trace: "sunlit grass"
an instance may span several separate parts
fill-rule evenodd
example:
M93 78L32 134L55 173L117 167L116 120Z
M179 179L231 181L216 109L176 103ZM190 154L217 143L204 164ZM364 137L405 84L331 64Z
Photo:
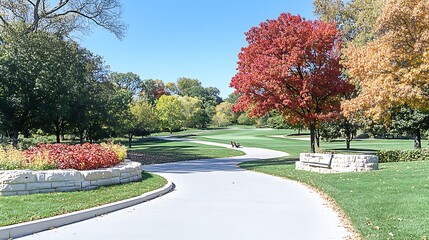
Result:
M37 194L18 196L0 196L0 226L4 226L45 218L98 206L138 196L164 186L167 182L167 180L157 175L148 173L143 173L143 178L141 181L124 184L101 187L97 189L88 191L62 192Z
M321 190L333 198L351 220L354 226L364 239L427 239L429 235L429 219L428 215L429 201L429 161L392 163L380 164L380 170L362 173L321 174L295 170L293 159L278 159L280 160L257 161L244 163L239 166L246 169L295 180L306 183Z

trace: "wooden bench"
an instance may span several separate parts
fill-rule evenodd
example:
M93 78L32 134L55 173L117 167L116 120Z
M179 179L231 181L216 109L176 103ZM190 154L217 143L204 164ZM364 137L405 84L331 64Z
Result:
M313 154L310 159L306 161L301 161L305 164L314 167L327 168L331 168L331 165L334 154Z

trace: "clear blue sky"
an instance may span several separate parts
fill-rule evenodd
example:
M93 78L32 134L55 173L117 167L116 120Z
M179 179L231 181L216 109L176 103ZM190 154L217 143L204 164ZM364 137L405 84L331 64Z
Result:
M103 56L106 64L110 66L112 71L123 72L133 72L137 74L143 79L162 79L165 83L174 82L181 77L195 78L201 81L204 87L217 87L221 92L221 97L225 97L233 91L229 86L229 82L236 72L238 54L241 48L247 45L244 34L252 27L268 19L275 19L283 12L298 14L308 19L314 19L312 12L312 0L122 0L124 16L123 20L128 26L127 36L120 42L113 34L99 28L94 28L93 32L81 38L81 44L96 54Z

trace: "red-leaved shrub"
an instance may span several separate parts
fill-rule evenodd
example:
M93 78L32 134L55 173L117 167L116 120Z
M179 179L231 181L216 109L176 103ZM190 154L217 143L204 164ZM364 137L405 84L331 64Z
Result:
M33 147L26 151L25 154L28 161L33 161L45 157L47 162L53 162L60 169L68 169L87 170L110 167L119 163L120 161L116 153L110 149L103 147L98 144L92 144L86 143L82 145L51 144L40 144Z

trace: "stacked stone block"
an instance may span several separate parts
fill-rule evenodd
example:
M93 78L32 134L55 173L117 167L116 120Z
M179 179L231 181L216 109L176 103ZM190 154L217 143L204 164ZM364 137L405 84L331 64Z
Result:
M122 163L110 168L80 171L76 170L48 170L42 171L20 170L0 170L0 195L6 196L31 194L38 193L57 192L83 190L90 190L102 186L138 181L142 179L141 170L141 164L139 163L126 160Z
M326 155L325 158L330 158L332 154L322 154L300 153L300 161L296 162L296 169L322 173L354 172L367 171L374 170L378 170L378 157L374 155L354 155L338 154L334 154L329 168L327 167L322 167L312 166L309 164L315 156L319 157L319 155Z

